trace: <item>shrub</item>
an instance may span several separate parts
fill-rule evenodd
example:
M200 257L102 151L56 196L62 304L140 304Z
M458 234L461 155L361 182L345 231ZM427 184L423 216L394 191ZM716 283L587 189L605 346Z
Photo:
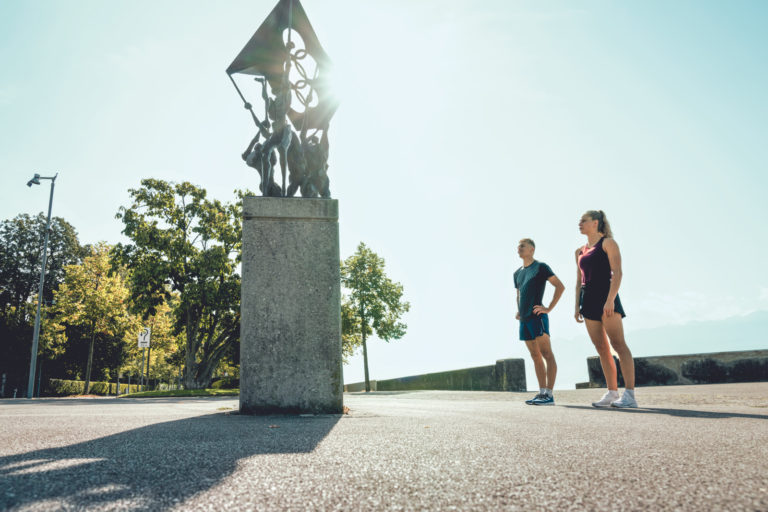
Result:
M78 381L58 379L49 379L41 395L48 396L65 396L82 394L84 390L84 381Z
M52 397L78 395L85 393L84 392L85 381L81 381L58 379L49 379L43 389L42 396L54 396ZM99 382L91 382L90 387L89 394L100 395L115 395L117 388L116 383ZM132 393L140 390L138 385L131 384L129 391L127 384L121 382L120 387L120 394Z
M239 378L231 377L226 377L216 381L211 384L211 389L235 389L239 388Z

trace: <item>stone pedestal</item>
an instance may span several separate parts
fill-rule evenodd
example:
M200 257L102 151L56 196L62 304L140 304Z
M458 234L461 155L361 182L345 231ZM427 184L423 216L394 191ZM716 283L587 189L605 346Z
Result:
M243 204L243 242L241 311L240 412L248 414L297 413L341 413L343 408L343 388L341 344L339 244L338 225L338 201L327 199L245 197Z

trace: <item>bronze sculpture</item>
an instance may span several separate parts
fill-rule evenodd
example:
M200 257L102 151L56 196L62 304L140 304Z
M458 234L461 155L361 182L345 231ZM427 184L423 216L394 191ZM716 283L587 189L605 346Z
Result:
M330 198L329 181L327 171L329 122L337 107L325 79L330 65L330 60L320 44L299 0L281 0L227 69L227 73L255 123L257 132L242 155L246 163L257 170L261 178L260 189L265 197L293 197L298 190L303 197ZM264 119L260 120L234 80L233 74L252 75L261 87L261 96L264 103ZM279 186L274 177L275 165L279 162L282 181Z

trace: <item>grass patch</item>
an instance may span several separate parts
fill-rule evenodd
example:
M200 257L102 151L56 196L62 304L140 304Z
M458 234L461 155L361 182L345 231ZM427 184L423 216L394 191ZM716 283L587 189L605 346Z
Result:
M235 396L239 395L239 389L198 389L194 390L164 390L137 392L120 396L120 398L134 398L157 397L190 397L213 396Z

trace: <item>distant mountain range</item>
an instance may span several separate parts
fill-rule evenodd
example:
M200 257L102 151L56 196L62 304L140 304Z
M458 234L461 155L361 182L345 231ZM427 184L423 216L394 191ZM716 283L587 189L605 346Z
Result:
M680 325L672 325L647 329L634 330L626 333L627 342L635 357L691 354L713 352L768 349L768 311L757 311L746 315L711 321L692 322ZM576 383L588 381L586 358L597 355L585 332L582 337L566 340L553 339L553 348L558 364L558 376L555 388L560 389L574 389ZM526 359L526 373L529 390L538 389L531 362Z
M760 349L768 349L768 311L757 311L747 315L712 321L693 322L685 324L638 330L627 333L627 338L634 355L639 357L646 356L671 355L694 353Z

